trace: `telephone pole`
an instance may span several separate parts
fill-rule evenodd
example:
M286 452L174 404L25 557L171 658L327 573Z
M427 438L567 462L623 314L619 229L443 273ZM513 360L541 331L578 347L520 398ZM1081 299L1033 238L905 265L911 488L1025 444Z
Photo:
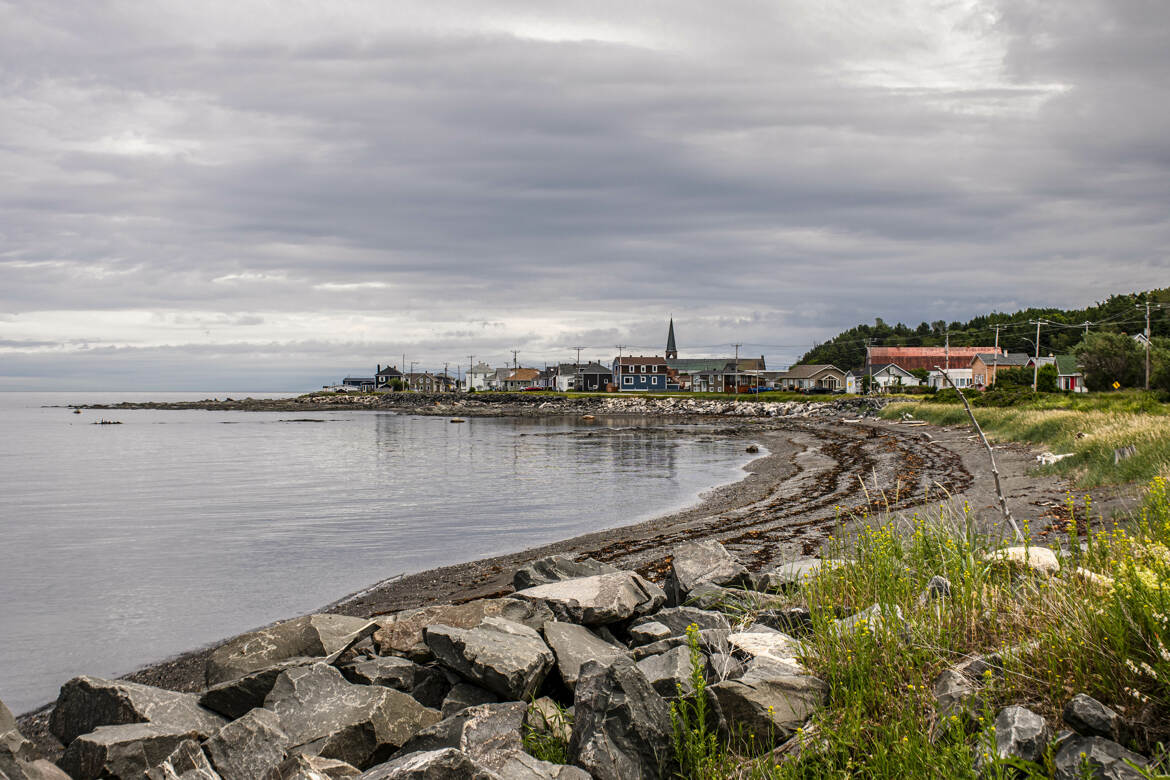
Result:
M732 345L735 347L735 359L733 379L733 393L738 394L738 352L739 348L743 344L737 343Z
M994 384L997 372L999 348L999 337L1000 331L1003 326L998 324L994 326L995 330L995 347L993 359L993 372L990 384Z
M1034 371L1033 392L1036 392L1038 387L1038 365L1040 342L1040 326L1046 321L1040 320L1030 321L1030 324L1036 324L1036 340L1034 345L1035 349L1034 366Z
M515 372L518 368L517 358L519 350L510 350L513 355L513 369Z
M1146 339L1145 348L1145 390L1149 392L1150 386L1150 351L1151 337L1150 314L1150 304L1148 296L1145 305L1145 312L1146 320L1145 335Z
M448 366L448 362L444 362L443 378L442 383L445 390L449 388Z
M949 365L949 327L948 325L945 335L945 368L949 375L950 366Z
M467 376L467 389L470 391L472 388L473 379L474 375L474 355L468 355L467 357L469 361L469 372Z
M618 375L615 379L615 383L617 387L618 392L621 392L623 378L622 377L622 353L626 345L615 345L619 352L617 370Z
M577 360L575 366L575 370L574 389L578 392L580 392L581 386L580 354L583 347L579 346L574 347L577 353Z

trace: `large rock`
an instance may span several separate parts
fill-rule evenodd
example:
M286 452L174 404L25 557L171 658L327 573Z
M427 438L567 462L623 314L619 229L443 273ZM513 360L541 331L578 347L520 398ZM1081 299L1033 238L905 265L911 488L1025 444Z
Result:
M944 669L935 679L932 686L932 692L936 701L936 714L941 721L953 717L958 717L965 727L973 725L977 716L978 692L974 683L968 677L954 669Z
M264 705L279 717L281 730L288 736L290 745L297 746L316 743L314 752L328 758L334 758L362 768L385 758L421 729L439 721L439 713L423 706L402 692L378 686L354 685L346 682L338 670L325 663L287 670L279 676Z
M814 578L819 572L823 565L821 559L809 558L801 558L781 565L763 573L760 584L763 589L778 591L786 591L798 588Z
M740 678L721 681L707 688L709 698L723 725L731 730L742 728L744 737L754 734L757 739L784 738L794 733L827 698L827 685L812 675L790 673L787 668L765 659L758 659L749 663L747 671Z
M1035 573L1047 576L1059 573L1060 569L1060 562L1054 551L1049 548L1031 545L1011 547L994 551L985 555L985 560L1008 565L1015 568L1030 570Z
M479 705L465 709L419 732L402 747L395 757L411 753L438 750L444 748L456 748L478 760L492 752L522 750L522 731L528 708L524 702L505 702Z
M48 761L38 758L32 743L23 737L10 710L0 700L0 777L9 780L69 780L64 772Z
M199 702L201 706L234 721L254 708L261 707L279 675L285 670L317 663L319 659L307 657L298 657L279 662L270 667L252 672L235 679L212 686L199 695Z
M763 659L784 667L792 674L800 675L809 673L799 659L804 650L802 643L792 637L780 632L743 631L729 634L728 643L734 651L748 660Z
M786 599L747 589L720 586L709 583L703 583L692 589L685 598L685 605L695 607L702 610L723 612L739 616L745 612L757 612L761 610L783 608Z
M211 765L206 755L196 741L188 739L181 742L164 762L152 768L146 775L147 780L223 780Z
M204 747L213 765L224 780L251 780L262 777L281 763L290 744L289 736L281 729L279 717L272 711L262 708L256 708L240 718L228 724L208 740Z
M440 710L443 718L447 718L465 709L483 704L500 702L499 696L491 691L471 683L459 683L452 687L448 694L441 703Z
M554 653L558 670L565 684L572 690L576 685L581 665L587 661L592 660L605 664L621 656L629 656L628 650L603 640L587 628L577 624L552 621L545 624L543 631L547 643Z
M552 555L532 562L518 569L513 577L513 586L516 591L560 581L602 574L619 572L617 568L597 561L591 558L585 558L580 561L576 561L566 555Z
M595 625L614 623L655 611L665 602L666 596L662 589L633 572L622 571L553 583L522 590L513 594L515 598L544 603L550 608L559 621Z
M444 748L439 750L411 753L374 767L359 776L359 780L501 780L498 775L480 766L465 753L453 748Z
M444 672L434 667L421 665L397 656L379 656L375 657L361 657L339 667L346 679L356 684L379 685L406 692L425 706L438 708L452 687Z
M591 775L578 767L556 764L538 759L522 751L515 751L501 756L490 766L500 778L510 780L591 780Z
M554 661L554 655L536 631L522 624L496 617L488 617L475 629L463 629L441 625L430 626L423 632L427 645L440 663L460 675L511 700L528 700L541 684Z
M701 629L730 629L730 624L726 616L719 612L700 609L689 606L663 608L651 615L635 619L630 624L631 628L655 622L665 625L670 631L670 636L680 636L685 634L689 626L694 625Z
M701 650L708 655L718 653L726 653L731 650L727 639L731 634L730 630L720 629L703 629L698 632L698 644ZM688 638L685 634L673 636L645 645L633 648L632 654L635 660L640 660L651 656L665 653L677 647L688 645Z
M631 646L640 646L671 637L673 633L669 627L662 623L652 620L631 625L628 631Z
M1090 696L1082 693L1074 696L1063 709L1063 720L1072 729L1082 736L1098 736L1113 740L1121 740L1124 722L1118 713Z
M1035 763L1042 763L1045 750L1051 737L1051 733L1042 717L1024 707L1013 705L1004 708L999 712L994 722L994 740L996 755L1002 759L1016 758Z
M383 655L402 655L417 661L429 661L432 655L424 640L424 628L438 624L467 629L476 627L487 617L501 617L537 630L554 616L548 608L538 603L510 598L479 599L461 604L437 605L403 611L378 620L380 625L373 638L377 651Z
M93 732L79 736L70 743L59 762L59 766L74 780L94 780L98 778L112 778L116 780L140 780L152 768L166 761L184 740L194 740L200 737L197 732L177 726L148 723L131 723L121 725L99 726Z
M590 660L582 667L575 693L575 716L569 752L574 764L583 768L598 780L654 780L665 776L669 758L672 732L668 706L633 662L625 658L620 658L606 666Z
M833 630L843 633L865 632L875 635L885 635L899 633L905 628L906 623L899 605L888 606L884 608L879 604L875 604L846 618L834 621Z
M720 586L745 583L749 572L717 540L709 539L680 545L672 550L671 567L667 578L666 591L672 604L682 604L688 593L699 585L710 584Z
M1086 777L1085 769L1089 769L1089 776L1098 780L1140 780L1146 776L1132 769L1127 762L1146 768L1148 762L1145 758L1124 748L1113 741L1100 737L1071 738L1058 750L1054 758L1054 780L1081 780Z
M216 732L226 723L225 719L201 707L196 694L179 693L141 684L90 677L76 677L63 685L49 721L50 731L65 745L100 726L110 726L137 723L149 723L169 727L172 731L196 733L202 739Z
M362 639L373 634L378 625L364 619L341 615L315 614L282 622L265 629L243 635L212 651L206 663L206 682L209 687L274 666L280 662L297 657L326 657L331 660Z
M344 780L356 777L361 774L359 770L346 762L311 755L297 754L288 758L266 776L263 780Z
M655 690L662 696L669 699L678 697L681 688L682 695L687 696L694 692L692 677L692 665L689 647L679 646L662 654L647 657L637 662L638 669L642 672ZM708 663L705 655L701 661L704 671Z

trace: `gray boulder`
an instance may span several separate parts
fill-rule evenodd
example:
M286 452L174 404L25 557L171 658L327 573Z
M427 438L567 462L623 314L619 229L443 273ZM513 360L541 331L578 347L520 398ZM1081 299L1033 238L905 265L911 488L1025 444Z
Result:
M782 608L772 608L759 611L756 615L756 625L763 625L786 633L804 635L812 632L812 616L808 608L804 606L791 606Z
M698 643L701 650L707 654L731 652L728 639L732 631L720 629L704 629L699 632ZM687 635L677 635L650 644L634 648L632 654L635 660L640 660L651 656L665 653L677 647L687 646L688 640Z
M59 762L59 766L74 780L95 780L99 778L112 778L116 780L141 780L150 769L166 761L184 740L196 740L201 737L197 732L177 726L148 723L132 723L97 727L93 732L79 736L70 743Z
M665 775L670 756L671 726L668 706L633 662L626 658L620 658L606 666L590 660L582 667L575 693L575 717L569 751L574 764L583 768L598 780L655 780Z
M708 658L708 678L716 682L731 679L739 679L746 671L746 664L730 653L712 653Z
M1121 739L1124 726L1124 722L1118 713L1090 696L1082 693L1074 696L1063 709L1063 721L1081 736L1098 736L1113 740Z
M744 583L747 579L748 571L717 540L710 539L702 541L688 542L673 549L670 570L667 577L666 590L672 604L680 604L697 585L710 584L719 586Z
M272 711L262 708L256 708L224 727L206 742L204 748L216 770L224 780L252 780L262 777L281 763L290 744L289 736L281 729L279 717Z
M1146 776L1131 767L1129 763L1145 768L1149 762L1143 757L1126 749L1115 742L1101 737L1071 738L1058 750L1054 758L1054 780L1080 780L1085 777L1085 769L1090 772L1089 776L1101 780L1140 780Z
M529 699L541 684L554 661L554 655L536 631L522 624L496 617L488 617L475 629L462 629L442 625L428 626L423 634L427 645L440 663L468 680L475 682L509 700Z
M205 754L196 741L188 739L181 742L165 761L149 770L146 774L147 780L222 780L221 776L214 770Z
M438 750L412 753L396 758L391 761L374 767L359 776L359 780L501 780L498 775L478 765L465 753L453 748L444 748Z
M452 687L446 673L434 667L417 664L404 658L393 656L377 656L373 657L362 657L339 667L346 679L356 684L379 685L406 692L425 706L439 708Z
M398 748L421 729L438 721L439 713L423 706L404 693L384 687L349 684L334 667L320 663L288 670L279 676L264 705L279 717L280 729L288 736L290 745L295 747L314 743L314 752L327 758L339 759L360 768L376 763Z
M243 635L212 651L206 663L206 682L209 687L274 666L282 661L298 657L325 657L331 660L377 630L378 625L367 620L343 615L315 614L279 623L271 627Z
M774 665L771 661L755 661L749 663L747 670L740 678L724 680L707 688L708 696L724 729L742 728L745 736L753 734L759 739L784 738L792 735L827 698L827 685L817 678L806 674L794 674L785 666Z
M863 630L876 635L901 632L905 626L905 621L900 607L896 605L883 609L879 603L874 605L851 616L834 622L834 629L843 633L852 633Z
M774 665L783 666L791 674L808 674L799 657L804 651L803 643L790 636L770 629L766 631L748 630L729 634L728 642L734 652L750 661L756 659L765 659Z
M447 718L467 708L483 704L500 702L499 697L494 693L477 685L469 683L459 683L452 688L441 704L441 714L443 718Z
M226 722L223 718L201 707L198 695L175 692L141 684L83 676L72 679L63 685L49 721L50 731L65 745L100 726L110 726L137 723L149 723L169 727L172 732L192 732L204 739L220 729Z
M0 700L0 777L9 780L69 780L66 774L55 765L38 757L32 743L23 737L10 710Z
M640 646L667 638L673 635L669 627L657 621L649 620L649 622L631 625L628 632L632 646Z
M526 589L513 594L515 598L543 603L549 607L559 621L592 625L599 625L618 622L655 611L665 602L666 596L662 589L633 572L622 571L553 583Z
M928 583L923 592L918 598L917 602L920 607L939 599L951 598L951 584L949 580L939 575L934 575Z
M723 612L739 615L746 611L757 612L762 610L781 608L785 606L784 599L759 592L745 589L720 586L704 582L694 588L688 594L683 605L695 607L702 610Z
M590 774L577 767L557 764L541 760L520 750L499 757L493 766L498 777L510 780L591 780Z
M550 610L542 604L512 598L479 599L461 604L435 605L401 612L379 619L379 628L372 637L378 652L383 655L402 655L419 662L431 660L432 655L424 640L424 629L434 624L467 629L476 627L487 617L500 617L539 630L544 623L554 618Z
M1045 750L1051 738L1051 733L1042 717L1024 707L1014 705L1003 708L995 719L994 741L996 754L999 758L1016 758L1035 763L1042 762Z
M523 729L529 706L522 701L480 705L466 709L422 731L409 741L394 757L450 749L456 749L467 755L479 768L500 773L502 777L512 777L500 770L513 754L523 752Z
M946 720L953 716L959 717L965 727L974 724L977 714L977 688L968 677L953 669L945 669L935 678L932 689L936 704L936 712L939 720Z
M679 697L680 687L684 696L691 695L695 691L691 676L692 666L689 647L679 646L660 655L649 656L637 662L637 667L645 676L657 693L667 699ZM704 656L702 663L704 670L708 662Z
M763 589L775 591L783 591L794 590L815 576L822 566L822 561L814 558L803 558L789 562L763 573L764 575Z
M612 644L602 639L585 627L577 624L552 621L544 625L543 632L547 643L554 653L558 670L563 680L570 690L575 688L581 665L589 659L605 664L620 656L629 656L629 651L625 648Z
M264 780L344 780L357 777L361 774L359 770L346 762L305 754L297 754L288 758L275 769L264 776Z
M552 555L532 562L518 569L513 577L513 586L516 591L560 581L609 573L615 573L621 570L610 565L599 562L591 558L585 558L580 561L576 561L566 555Z
M654 622L665 625L670 631L669 636L679 636L684 635L691 624L695 625L700 629L730 629L730 624L726 616L719 612L700 609L690 606L663 608L651 615L638 618L631 622L631 634L633 628Z
M320 660L308 657L297 657L279 662L270 667L252 672L235 679L212 686L199 695L199 703L203 707L229 719L239 718L255 707L261 707L280 673L291 668L310 665Z

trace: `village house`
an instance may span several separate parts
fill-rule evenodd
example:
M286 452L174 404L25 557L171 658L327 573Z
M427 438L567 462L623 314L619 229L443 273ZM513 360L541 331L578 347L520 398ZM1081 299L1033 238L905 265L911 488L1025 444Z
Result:
M894 346L868 346L867 351L866 365L880 365L893 364L906 371L911 372L918 369L932 370L936 368L969 368L973 358L978 354L991 354L998 351L995 346L979 347L916 347Z
M1074 355L1059 355L1054 358L1057 369L1057 390L1079 393L1084 393L1088 391L1084 384L1084 376L1077 363Z
M890 388L918 386L921 384L920 380L909 371L904 369L893 363L881 365L868 365L863 373L871 378L871 388L886 390Z
M973 386L973 370L969 368L952 368L948 370L931 370L928 375L927 382L928 386L935 389L944 389L952 387L947 381L947 377L960 389L965 389Z
M468 371L465 378L465 387L468 389L473 389L477 391L483 391L489 389L489 378L495 376L495 370L482 361L471 366Z
M670 381L669 371L665 358L661 356L621 356L613 360L613 375L620 392L661 392L678 389L678 381Z
M988 387L994 384L999 373L1003 371L1018 368L1023 368L1029 365L1029 356L1023 353L1010 353L1006 354L992 353L978 353L972 359L970 364L973 374L972 378L973 386L980 388Z
M606 388L612 381L612 371L596 362L580 363L561 363L556 368L555 388L560 391L604 392Z
M532 368L517 368L509 371L502 383L502 389L506 391L521 391L528 387L537 386L536 384L540 377L540 370Z
M845 372L830 364L816 364L814 365L799 365L793 366L786 371L780 373L775 381L777 389L803 391L818 388L834 391L845 389Z
M394 366L390 366L382 367L379 363L375 376L375 383L376 389L390 389L396 381L400 382L403 381L403 374Z

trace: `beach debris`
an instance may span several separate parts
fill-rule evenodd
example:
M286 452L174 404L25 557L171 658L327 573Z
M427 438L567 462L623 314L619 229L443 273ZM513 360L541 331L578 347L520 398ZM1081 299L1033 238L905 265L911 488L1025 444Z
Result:
M449 423L464 423L467 421L463 418L455 417L450 419Z
M1036 456L1037 462L1041 465L1051 465L1070 457L1074 457L1075 453L1055 454L1049 451L1046 451Z
M1129 459L1137 454L1137 450L1136 445L1131 444L1123 447L1114 449L1114 465L1118 465L1121 461Z
M441 625L428 626L424 630L424 641L441 664L465 679L478 684L508 699L523 700L530 698L540 686L555 660L554 654L535 630L522 624L498 617L486 617L477 628L464 629Z
M664 763L669 754L672 731L668 706L634 662L627 658L620 658L607 665L591 660L582 667L574 698L575 715L569 753L573 762L598 780L616 780L628 778L657 778L665 776Z
M120 425L123 423L121 421L102 419L92 422L91 425Z
M74 414L81 414L81 409L77 408L76 408L71 412Z

